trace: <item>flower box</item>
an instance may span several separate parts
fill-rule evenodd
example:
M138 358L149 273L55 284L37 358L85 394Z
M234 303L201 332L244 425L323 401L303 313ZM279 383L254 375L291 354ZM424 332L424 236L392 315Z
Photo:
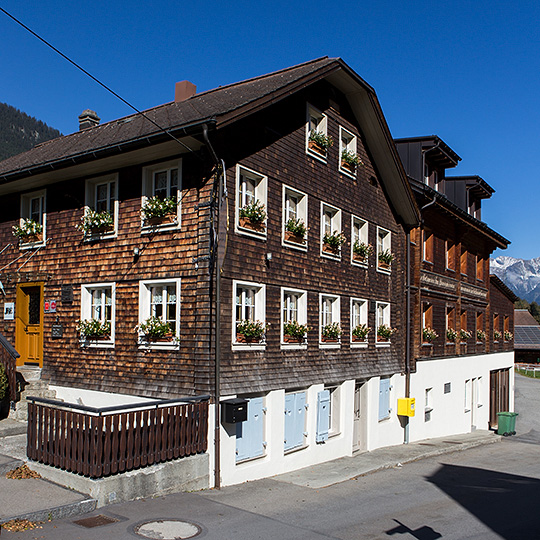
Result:
M367 256L356 253L353 252L353 260L358 263L363 263L364 265L367 261Z
M236 336L236 342L239 343L259 343L261 342L261 338L257 338L253 337L254 338L247 337L243 334L241 333L237 333Z
M324 157L326 157L326 148L325 148L314 140L309 140L308 143L308 148Z
M264 222L254 222L247 218L240 217L239 220L239 226L242 228L249 229L259 233L263 233L265 231L266 227Z
M177 222L177 215L172 213L159 217L154 217L146 218L144 222L145 226L155 226L165 224L172 224Z
M284 236L285 241L298 244L305 244L306 241L304 236L298 235L290 231L286 230L285 231L285 238Z
M378 262L379 269L380 268L384 270L389 270L391 266L391 264L380 260Z
M387 343L391 341L390 340L389 338L385 338L380 336L377 336L377 342L383 343Z
M304 339L304 337L296 337L286 334L283 337L283 341L286 343L292 343L299 344L303 343Z
M153 343L168 342L172 342L174 337L172 333L173 332L168 332L168 333L162 336L152 338L151 336L147 335L144 336L146 341Z
M20 237L20 242L23 243L29 243L42 242L43 240L43 233L37 233L35 234L31 234Z
M337 343L339 342L339 338L333 338L322 336L321 337L321 342L328 343Z
M368 343L368 341L367 337L365 338L361 338L353 335L352 338L352 342L361 343Z
M344 160L341 160L341 168L345 170L351 174L354 175L356 171L356 167L355 165Z
M328 244L323 242L323 244L322 248L323 252L330 253L337 256L340 254L340 247L336 247L328 245Z

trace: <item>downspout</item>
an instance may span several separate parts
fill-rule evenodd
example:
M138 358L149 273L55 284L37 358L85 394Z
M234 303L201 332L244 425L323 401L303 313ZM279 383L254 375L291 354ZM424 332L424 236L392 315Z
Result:
M205 123L203 126L203 136L208 147L216 164L217 170L217 177L214 183L211 202L211 212L215 212L216 219L214 224L212 218L210 221L210 230L211 248L210 259L211 281L214 269L216 272L216 298L215 307L216 313L215 336L215 358L214 381L215 390L214 431L214 487L219 490L221 486L220 477L220 368L221 349L220 345L221 327L220 305L221 283L221 269L218 257L219 221L220 205L223 189L223 182L225 171L225 164L223 160L219 160L212 146L208 137L208 128ZM211 312L213 299L210 290L210 298ZM210 326L210 336L212 336L212 329Z
M405 397L410 398L410 374L411 370L410 365L411 353L410 349L411 343L411 339L410 335L411 331L411 325L410 321L411 313L411 252L410 229L406 232L406 343L405 366L405 373L406 377L405 382ZM405 417L404 440L404 444L408 444L410 439L409 432L409 417Z

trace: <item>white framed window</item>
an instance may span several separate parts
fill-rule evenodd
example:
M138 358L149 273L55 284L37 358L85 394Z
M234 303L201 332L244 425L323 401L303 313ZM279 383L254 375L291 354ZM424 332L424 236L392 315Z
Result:
M20 244L21 248L31 248L46 245L46 190L34 192L21 195L21 205L19 225L22 229L38 231L35 234L29 234L20 238Z
M281 288L281 309L282 313L281 320L281 338L282 348L306 348L306 344L307 335L300 336L295 334L291 335L285 332L286 326L290 325L295 332L300 332L299 328L293 328L296 326L307 325L307 291L295 289Z
M143 347L148 347L158 349L165 349L178 348L179 344L180 328L180 291L181 279L163 279L140 281L139 286L139 344ZM143 325L147 326L149 322L155 321L161 327L159 332L145 334Z
M339 164L339 171L349 176L356 177L357 165L354 160L359 158L357 156L357 137L353 134L344 128L340 126L340 138L339 157L340 155Z
M107 237L116 235L118 227L118 174L112 174L105 176L86 180L85 193L85 206L84 213L87 217L92 211L99 214L106 213L112 218L112 225L83 231L86 237Z
M339 241L340 238L343 239L341 224L341 210L328 204L321 202L321 255L330 258L341 258L341 247L343 240ZM331 239L338 239L337 243Z
M319 311L320 315L319 332L320 346L333 347L339 347L341 340L340 311L340 296L325 294L319 294Z
M235 230L239 233L257 237L266 236L267 194L267 188L268 182L267 177L257 172L237 164L236 171L236 213Z
M386 420L390 418L391 409L390 404L390 394L392 387L390 383L390 378L381 378L379 385L379 407L378 420L381 421Z
M365 299L351 298L350 305L350 339L352 346L361 347L366 347L368 342L368 333L363 339L362 334L363 328L367 328L368 322L368 301Z
M391 264L391 259L388 263L388 258L392 259L393 255L391 249L391 232L381 227L377 227L377 270L384 272L390 272Z
M323 390L317 393L317 411L316 434L316 443L324 443L330 437L339 435L341 431L340 418L340 392L341 390L339 386L328 386Z
M146 167L143 168L143 184L141 206L143 210L141 213L141 219L143 232L150 232L156 228L168 230L177 229L181 227L181 218L182 160L178 159ZM160 201L156 205L165 205L168 201L169 205L172 210L161 216L154 215L154 212L145 213L144 210L150 199Z
M341 386L329 386L325 388L330 392L329 433L330 437L338 435L341 431L341 419L340 415L341 393Z
M367 267L369 259L369 255L371 251L369 243L368 230L368 222L354 215L351 218L351 260L352 264Z
M283 207L282 211L283 221L283 244L296 249L307 250L308 210L308 196L304 193L290 187L283 185ZM304 228L305 233L301 234Z
M264 349L265 345L265 329L266 325L265 316L265 285L256 283L239 281L234 280L233 283L233 304L232 345L234 349ZM251 326L251 323L263 331L258 336L256 330L252 336L245 334L241 331L243 325Z
M324 141L328 141L328 124L326 115L308 103L307 108L306 133L306 152L312 156L322 161L326 162L327 152L327 146L317 141L317 139Z
M375 330L376 338L376 342L377 346L388 346L390 343L390 338L379 334L381 334L381 327L387 328L391 328L390 324L391 318L390 308L390 304L385 302L376 302L376 326Z
M85 321L95 324L96 333L92 335L81 332L80 337L82 345L101 348L107 348L114 347L115 335L115 305L116 287L115 283L97 283L95 284L86 284L81 286L81 320L84 324Z

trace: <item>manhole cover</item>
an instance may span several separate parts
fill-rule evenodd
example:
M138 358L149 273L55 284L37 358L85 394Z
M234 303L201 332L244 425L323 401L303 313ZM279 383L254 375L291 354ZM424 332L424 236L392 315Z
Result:
M75 524L88 528L97 527L107 525L118 522L119 520L114 518L103 515L96 515L98 516L93 516L74 521Z
M149 539L170 540L179 540L188 539L197 536L201 531L200 527L194 524L188 522L176 520L157 520L155 521L147 522L135 527L134 532L139 535Z

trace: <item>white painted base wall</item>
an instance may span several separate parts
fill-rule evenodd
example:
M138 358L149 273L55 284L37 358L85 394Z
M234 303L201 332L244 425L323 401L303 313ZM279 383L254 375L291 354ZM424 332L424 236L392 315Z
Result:
M56 399L69 403L94 407L104 407L120 405L125 405L134 403L158 401L152 398L147 398L122 394L109 393L70 387L53 385L49 385L49 389L56 391Z

